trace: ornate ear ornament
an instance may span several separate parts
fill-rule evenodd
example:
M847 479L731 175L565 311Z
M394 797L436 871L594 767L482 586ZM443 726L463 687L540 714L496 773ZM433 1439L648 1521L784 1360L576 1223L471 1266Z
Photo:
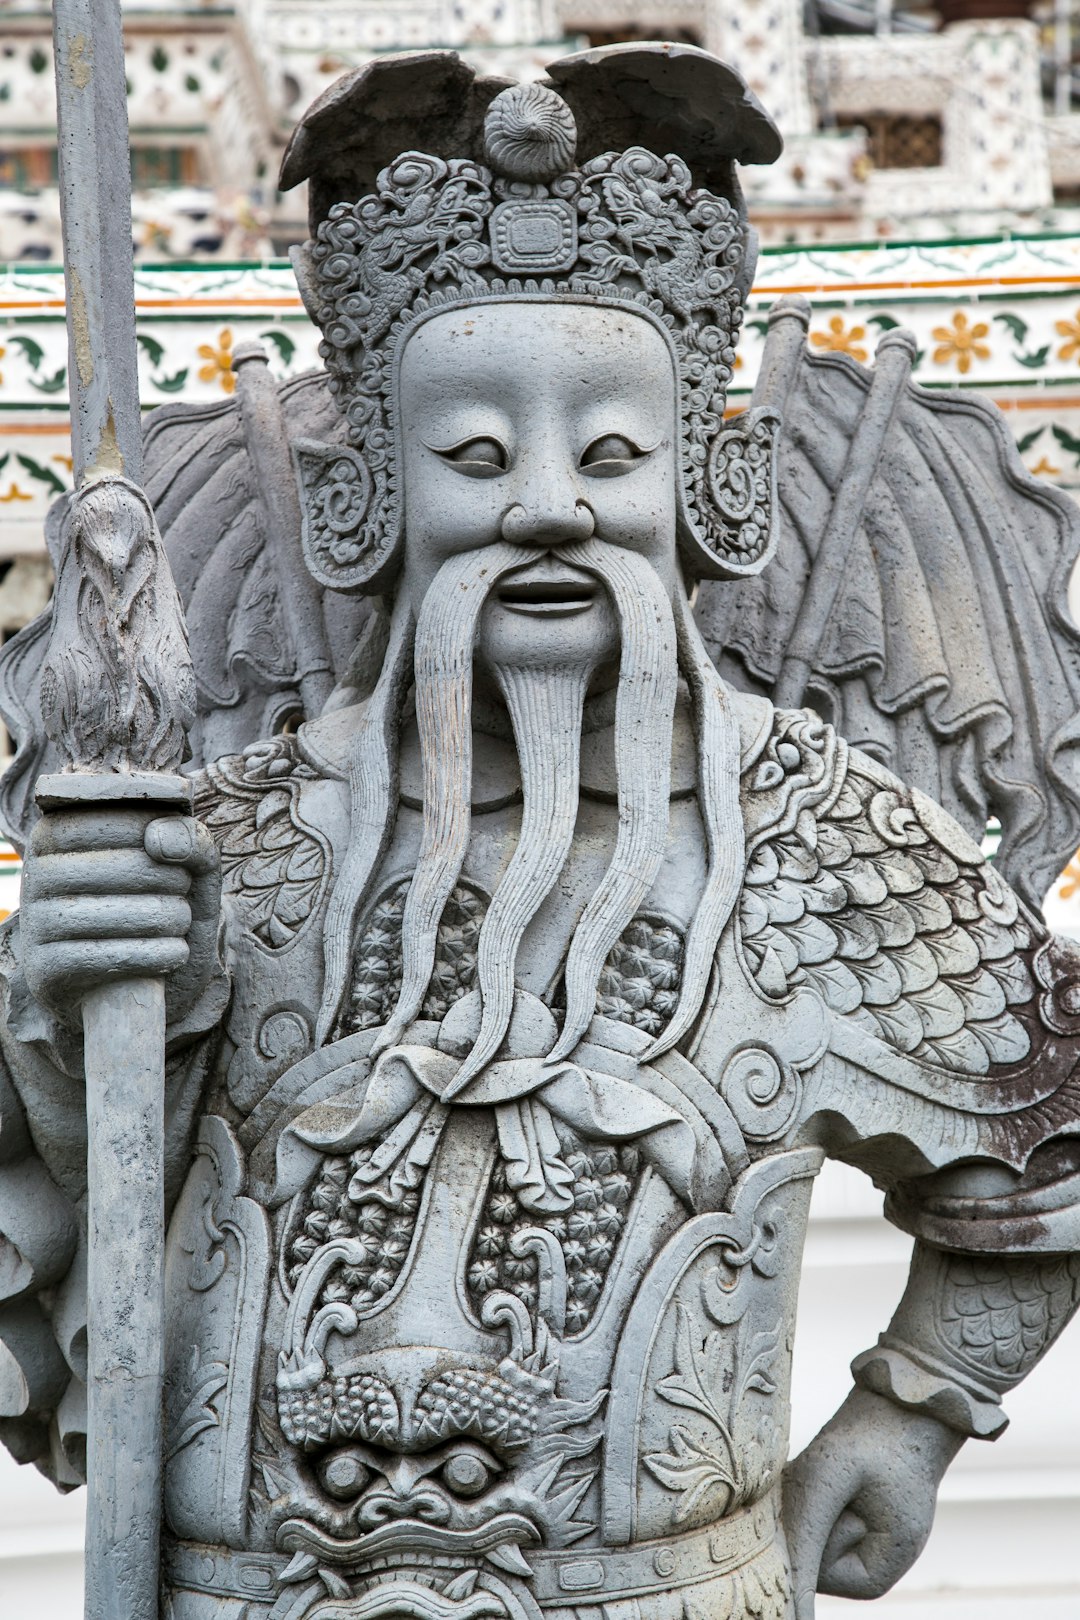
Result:
M393 542L373 505L374 480L363 455L351 447L300 439L293 443L293 459L300 499L302 548L309 571L322 586L341 592L369 592L378 588L381 572L392 562Z
M782 423L779 413L771 407L759 407L740 414L711 441L701 474L690 479L691 492L697 498L689 545L683 542L691 568L700 576L728 580L758 573L773 555L778 537L775 441Z

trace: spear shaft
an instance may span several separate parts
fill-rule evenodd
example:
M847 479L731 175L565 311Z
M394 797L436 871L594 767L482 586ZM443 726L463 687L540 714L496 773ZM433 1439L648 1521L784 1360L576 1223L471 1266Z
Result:
M74 479L76 487L105 473L123 474L137 485L141 479L141 431L137 368L126 76L119 0L54 0L53 20L58 112L58 155L67 309Z
M141 478L141 426L138 390L126 81L119 0L54 0L53 12L75 495L71 506L68 547L59 567L43 696L45 725L67 763L64 770L39 780L37 796L41 809L99 818L103 841L117 809L152 815L190 807L190 786L178 774L193 693L182 614ZM158 1620L162 1469L165 1005L162 978L131 976L90 991L82 1000L87 1118L88 1373L85 1620Z

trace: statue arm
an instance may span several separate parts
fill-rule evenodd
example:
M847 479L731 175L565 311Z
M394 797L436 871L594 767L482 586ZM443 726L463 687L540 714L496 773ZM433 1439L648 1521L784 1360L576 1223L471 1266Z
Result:
M1028 1374L1062 1332L1080 1304L1080 1254L1020 1255L1004 1253L949 1253L917 1239L906 1291L890 1324L877 1345L858 1356L851 1367L857 1386L885 1397L899 1407L932 1416L964 1437L996 1438L1007 1425L1002 1399Z
M885 1334L852 1364L855 1387L834 1417L786 1471L785 1512L798 1593L797 1615L812 1615L814 1590L861 1600L882 1595L913 1564L930 1534L941 1479L966 1438L996 1439L1008 1423L1001 1402L1054 1343L1080 1305L1080 1253L1017 1252L1018 1243L1033 1242L1031 1226L1015 1220L1016 1201L1060 1202L1060 1189L1027 1191L1022 1181L1003 1201L984 1196L986 1171L973 1167L948 1172L946 1198L930 1196L940 1176L909 1184L903 1191L904 1222L917 1236L906 1290ZM934 1212L926 1217L926 1232L939 1237L950 1213L967 1217L949 1234L956 1243L966 1228L969 1248L945 1250L921 1234L912 1210L920 1197Z

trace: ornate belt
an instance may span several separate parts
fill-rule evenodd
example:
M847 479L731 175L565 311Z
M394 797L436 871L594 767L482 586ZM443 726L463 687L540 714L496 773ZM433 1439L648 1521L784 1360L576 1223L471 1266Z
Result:
M528 1588L541 1608L556 1607L577 1601L642 1597L700 1583L740 1569L772 1545L777 1533L777 1504L775 1492L759 1502L709 1526L660 1539L620 1547L581 1551L529 1551L529 1561L534 1573ZM272 1603L279 1589L279 1578L290 1559L277 1553L241 1552L221 1546L178 1542L166 1537L163 1549L164 1575L170 1586L188 1591Z
M716 1578L744 1566L774 1543L777 1529L777 1505L775 1492L755 1504L709 1526L654 1540L619 1547L555 1552L531 1551L528 1558L535 1575L529 1589L543 1608L580 1600L643 1597Z

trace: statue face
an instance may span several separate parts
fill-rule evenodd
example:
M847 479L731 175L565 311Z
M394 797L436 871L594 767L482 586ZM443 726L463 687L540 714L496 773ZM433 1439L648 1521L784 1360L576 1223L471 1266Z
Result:
M481 659L496 663L605 661L618 646L615 619L605 591L593 576L559 558L557 548L593 536L646 556L672 593L676 578L676 382L673 361L662 337L645 318L628 311L570 304L521 302L472 306L436 316L421 325L403 350L400 379L406 538L403 588L411 594L415 613L441 565L452 555L508 539L522 548L522 569L503 578L483 612L478 649Z

